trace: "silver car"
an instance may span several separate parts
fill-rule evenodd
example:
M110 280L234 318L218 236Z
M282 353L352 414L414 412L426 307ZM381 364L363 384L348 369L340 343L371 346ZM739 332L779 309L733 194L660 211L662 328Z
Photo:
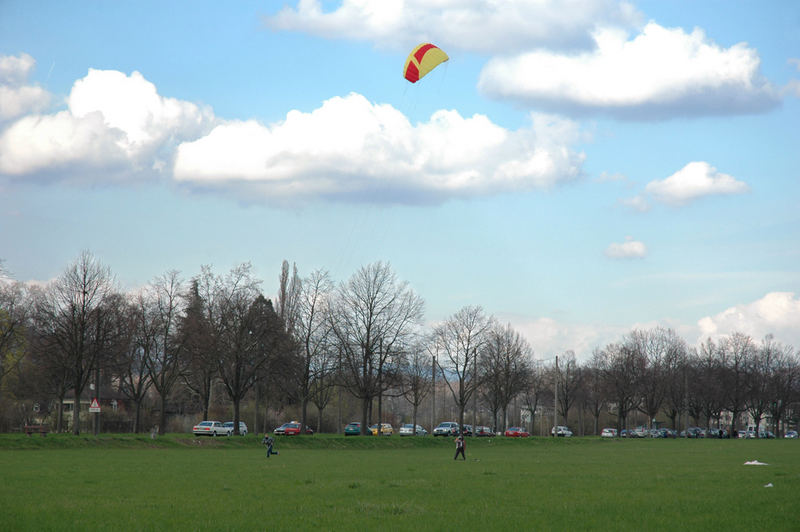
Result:
M459 432L459 428L458 423L452 422L442 422L434 429L433 434L434 437L439 436L456 436Z
M193 427L193 432L195 436L207 435L210 436L215 437L219 435L226 436L230 436L232 433L232 426L229 428L224 426L222 422L218 421L202 421Z
M403 424L399 430L398 434L401 436L410 436L414 435L419 436L424 436L428 434L426 430L420 425L416 425L416 429L414 424Z
M242 436L246 436L248 432L247 425L243 421L239 421L239 434ZM229 421L222 424L230 430L231 434L235 433L234 428L234 421Z

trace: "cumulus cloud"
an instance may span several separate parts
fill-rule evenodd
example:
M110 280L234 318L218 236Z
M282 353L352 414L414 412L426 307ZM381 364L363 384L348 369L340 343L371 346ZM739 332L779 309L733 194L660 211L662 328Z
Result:
M290 111L280 123L263 125L254 121L236 121L218 125L207 136L178 146L173 175L180 181L200 186L247 190L250 197L258 195L265 199L296 197L357 198L393 202L438 201L447 197L470 196L551 186L580 176L583 156L569 148L579 136L576 124L553 116L532 115L532 127L511 131L495 124L484 115L462 116L455 110L438 110L425 122L414 125L399 111L390 105L371 103L362 95L352 93L348 96L331 98L311 112Z
M800 80L792 79L784 86L783 91L784 93L800 98ZM798 71L800 71L800 58L790 58L787 62L791 65Z
M296 7L286 6L275 14L264 18L267 27L274 30L298 31L329 38L368 41L383 47L402 49L430 40L446 49L456 49L488 53L503 53L541 47L553 49L586 49L594 46L590 35L598 24L629 27L640 22L641 16L628 2L616 0L520 0L513 2L497 2L493 0L387 0L376 1L343 0L333 9L325 11L320 0L298 0Z
M36 65L33 57L24 53L17 56L0 55L0 123L14 119L28 113L41 111L50 103L50 94L40 87L26 84L30 74Z
M623 335L629 333L632 328L606 324L607 325L563 322L549 317L543 317L534 319L515 317L506 318L502 316L502 321L508 321L528 342L534 350L534 358L541 360L549 360L556 355L560 355L568 351L573 351L578 359L583 362L588 361L596 348L602 348L611 343L620 341Z
M57 171L70 178L92 170L100 171L104 176L125 177L164 168L174 146L180 140L197 137L208 131L213 122L213 113L194 104L160 96L154 85L136 71L129 76L121 72L90 69L87 76L75 82L67 101L68 109L52 114L29 114L12 123L0 136L0 173L13 176L52 174Z
M631 236L627 236L624 243L613 243L608 246L605 251L606 256L613 259L640 259L646 257L648 251L646 246L643 242L635 240Z
M800 298L792 292L770 292L760 299L753 302L740 304L729 308L713 316L704 317L697 322L701 333L698 341L702 341L707 338L717 339L738 332L750 335L754 339L758 340L772 333L777 341L800 347Z
M729 195L747 193L750 187L745 183L737 180L729 175L719 172L707 162L700 161L690 163L671 176L663 180L648 182L645 191L657 200L671 205L682 205L699 198L714 195Z
M491 59L481 73L479 87L483 93L495 98L512 100L528 105L572 114L605 113L623 119L656 119L680 116L716 115L760 112L776 106L780 100L779 92L760 74L760 59L756 50L743 43L724 49L707 37L700 28L688 33L679 28L672 29L650 22L631 40L623 30L608 27L594 32L596 48L579 54L563 54L540 50Z
M645 212L649 211L651 207L650 204L642 194L633 197L620 199L619 203L625 207L640 212Z

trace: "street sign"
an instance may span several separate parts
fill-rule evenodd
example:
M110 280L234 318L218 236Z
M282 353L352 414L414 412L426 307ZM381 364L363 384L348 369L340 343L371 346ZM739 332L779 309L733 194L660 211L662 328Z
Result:
M100 413L101 411L97 398L94 398L91 403L89 410L90 413Z

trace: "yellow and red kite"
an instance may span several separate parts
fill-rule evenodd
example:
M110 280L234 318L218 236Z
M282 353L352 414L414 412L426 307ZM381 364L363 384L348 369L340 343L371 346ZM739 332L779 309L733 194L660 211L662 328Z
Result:
M440 64L450 58L441 49L430 43L422 43L413 49L405 62L404 71L404 77L410 82L415 83Z

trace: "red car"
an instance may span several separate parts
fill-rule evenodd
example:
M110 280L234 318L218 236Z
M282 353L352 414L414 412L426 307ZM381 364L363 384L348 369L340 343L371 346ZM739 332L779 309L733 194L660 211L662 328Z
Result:
M299 435L301 432L301 423L292 421L292 422L286 423L279 427L273 431L275 434L290 435ZM310 427L306 426L305 434L313 435L313 431Z
M507 437L529 437L530 435L524 428L520 427L510 427L505 431L504 435Z

